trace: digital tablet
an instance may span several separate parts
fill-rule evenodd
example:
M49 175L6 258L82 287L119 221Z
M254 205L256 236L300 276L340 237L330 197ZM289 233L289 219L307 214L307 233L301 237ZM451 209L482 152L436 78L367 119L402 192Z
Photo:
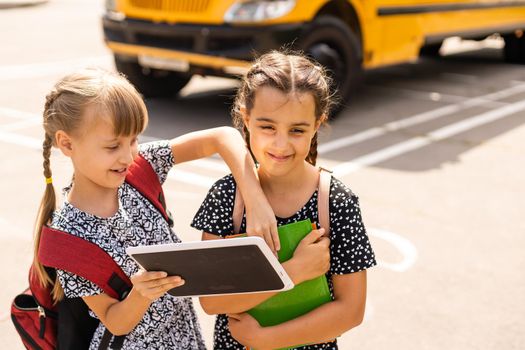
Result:
M173 276L181 276L185 281L185 285L170 290L169 293L175 296L204 296L243 293L254 293L272 291L284 291L293 288L294 284L262 238L258 237L243 237L239 238L223 239L132 247L127 248L126 252L141 266L148 271L164 271Z

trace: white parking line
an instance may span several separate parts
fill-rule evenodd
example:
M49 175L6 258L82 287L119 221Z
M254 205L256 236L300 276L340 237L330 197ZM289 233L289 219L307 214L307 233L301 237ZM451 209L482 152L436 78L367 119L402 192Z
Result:
M367 232L369 236L384 240L394 246L402 256L402 260L396 263L392 262L388 262L378 258L377 259L378 266L397 272L404 272L411 268L415 263L418 256L417 249L414 244L407 239L395 233L380 229L374 228L368 228ZM375 309L372 300L368 298L363 322L370 321L373 317Z
M87 67L112 67L112 62L113 60L111 55L99 56L45 63L41 63L18 65L4 66L0 67L0 81L30 79L64 73L74 70Z
M390 87L371 85L367 86L375 91L382 91L388 94L394 95L400 97L404 97L412 99L435 101L439 101L445 103L454 104L463 102L467 100L471 99L471 97L462 96L458 95L454 95L446 94L434 91L430 91L414 90L396 87ZM507 104L506 102L499 102L491 100L486 100L483 106L490 108L496 108L501 106Z
M209 157L211 158L204 159L200 159L193 162L198 162L198 166L201 168L214 171L226 172L230 172L230 171L228 167L221 158L214 159L214 157Z
M200 175L196 174L192 172L183 171L176 169L168 172L168 179L190 184L206 188L210 188L218 179L218 177L213 177L213 178Z
M375 127L358 133L321 144L318 148L318 153L321 155L354 144L359 143L377 137L384 135L389 132L398 130L426 122L459 112L459 111L493 102L495 100L506 98L516 94L525 92L525 84L520 83L509 88L492 93L469 99L461 102L425 112L397 121L387 123L380 127Z
M525 110L525 101L520 101L467 119L444 127L429 133L424 136L416 137L394 145L352 160L352 161L339 164L332 169L337 176L343 176L367 166L375 164L428 145L436 141L442 140L482 125L489 123L516 113Z
M0 130L0 141L17 145L37 150L42 150L43 139L39 139L32 137L9 132Z
M5 117L19 119L31 119L42 118L36 114L27 112L25 112L9 108L1 107L0 108L0 117Z
M42 118L32 118L34 119L29 119L23 120L13 123L2 125L0 125L0 129L3 131L13 131L20 130L26 128L35 126L43 124L42 123Z
M418 254L415 246L407 239L395 233L375 228L368 228L367 232L369 236L375 237L386 241L395 247L403 257L401 261L397 263L388 262L378 259L377 260L379 266L398 272L402 272L406 271L413 266L417 259Z

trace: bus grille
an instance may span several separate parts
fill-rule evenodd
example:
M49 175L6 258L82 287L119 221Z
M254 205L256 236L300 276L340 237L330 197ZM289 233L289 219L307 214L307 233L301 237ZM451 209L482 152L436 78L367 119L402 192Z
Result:
M153 10L161 10L173 13L194 13L205 12L208 8L210 0L130 0L131 5L137 8Z

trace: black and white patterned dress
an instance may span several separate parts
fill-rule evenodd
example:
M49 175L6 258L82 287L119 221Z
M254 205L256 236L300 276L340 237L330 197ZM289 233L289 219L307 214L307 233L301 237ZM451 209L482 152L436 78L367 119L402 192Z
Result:
M331 262L327 277L330 290L334 299L333 290L332 275L354 273L376 265L375 256L370 244L361 216L358 199L341 181L333 177L331 180L329 202L330 220L330 246ZM236 189L236 183L231 174L214 183L190 225L196 229L223 237L233 234L233 220L232 216ZM214 349L220 350L227 349L245 349L229 333L227 317L219 314L216 319L214 338ZM317 203L317 192L316 190L306 204L292 216L287 218L276 217L278 226L303 220L309 219L319 227ZM337 341L312 345L296 348L301 350L320 349L338 349ZM240 232L245 232L246 222L244 216Z
M54 213L51 226L56 229L62 230L92 242L104 249L117 263L128 276L135 274L140 267L124 252L126 248L131 246L181 242L156 208L134 188L125 183L118 188L119 209L112 217L102 218L83 212L65 200L62 207ZM166 294L153 302L138 325L126 336L122 349L206 349L191 298L180 298ZM168 172L175 163L168 140L139 145L139 153L150 162L162 183L166 180ZM98 286L81 277L58 269L58 276L67 298L83 297L97 295L103 292ZM90 344L90 349L97 349L106 328L100 323ZM96 318L95 314L90 312L91 316ZM66 187L65 194L70 190Z

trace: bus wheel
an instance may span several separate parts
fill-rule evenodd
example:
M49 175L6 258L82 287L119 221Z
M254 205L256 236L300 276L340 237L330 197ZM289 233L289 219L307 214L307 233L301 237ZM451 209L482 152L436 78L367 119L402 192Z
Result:
M164 70L145 68L141 66L135 61L115 56L115 63L117 70L125 75L128 79L144 97L169 97L176 94L188 83L191 78L191 75L182 73Z
M512 63L525 64L525 34L521 33L519 36L513 33L513 34L504 35L503 37L505 42L504 51L504 57L507 62Z
M340 102L335 109L336 111L342 108L349 99L358 86L362 79L361 58L361 49L357 37L344 22L337 18L330 16L320 16L313 23L310 29L299 43L301 49L308 55L327 68L337 90L337 98Z

